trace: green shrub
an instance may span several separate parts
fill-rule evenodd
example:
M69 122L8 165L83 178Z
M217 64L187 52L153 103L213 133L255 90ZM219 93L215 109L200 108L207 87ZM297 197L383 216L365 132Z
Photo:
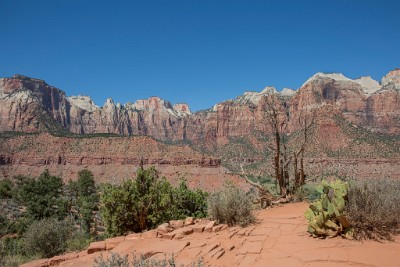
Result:
M13 267L17 267L18 266L27 260L24 256L23 258L21 254L23 250L21 240L17 238L13 238L7 237L0 240L0 266Z
M315 201L309 205L309 207L305 213L305 216L309 223L308 232L314 236L329 236L333 237L338 235L345 234L345 236L351 236L352 233L348 219L344 213L348 191L348 183L337 180L330 183L322 181L319 190L321 191L321 195L320 199Z
M304 187L305 186L298 186L293 193L293 202L300 202L308 200L308 197L307 192Z
M205 204L206 194L199 190L193 191L187 188L183 181L178 188L173 188L165 177L160 178L156 169L153 167L148 169L138 169L136 180L129 180L125 181L120 185L114 185L108 184L103 187L100 198L100 209L107 232L110 236L122 235L130 231L139 232L147 229L151 229L164 222L174 219L179 219L188 216L200 216L204 214L206 209Z
M171 203L176 210L174 215L175 219L183 219L187 217L194 217L201 218L207 216L207 201L208 193L198 189L193 190L189 189L184 178L180 182L178 187L173 189L173 196L174 194L173 202Z
M358 181L351 184L348 197L349 199L346 209L351 224L354 230L355 239L391 239L393 235L399 233L400 225L400 180L378 179L372 180Z
M23 236L23 245L25 252L28 256L32 255L36 255L47 258L54 256L61 253L65 251L67 247L67 241L72 235L73 231L73 227L70 221L66 220L62 221L59 221L53 218L49 218L34 222L30 225L26 231Z
M308 183L297 188L294 193L294 201L309 201L311 202L316 200L320 198L321 196L322 191L319 191L318 188L317 184L309 183Z
M12 197L12 193L13 185L12 181L8 179L3 179L5 180L0 180L0 199L7 199Z
M86 234L78 232L75 232L66 242L66 246L67 246L66 250L69 251L80 251L86 249L90 244L93 241L92 238L88 238Z
M6 257L7 255L4 243L0 240L0 266L5 266L6 264Z
M75 182L70 180L66 186L65 194L67 198L67 209L71 213L75 213L79 223L81 231L87 235L91 234L92 225L94 221L94 211L98 210L98 206L99 198L95 184L94 177L91 171L85 169L78 172L78 178Z
M306 193L306 199L309 201L314 201L320 198L322 194L322 193L319 189L318 191L318 187L316 184L308 183L302 186L304 190Z
M250 197L242 190L236 186L232 183L225 183L224 187L222 191L211 194L208 199L208 215L212 218L216 220L220 223L226 223L231 226L238 224L242 226L245 226L254 222L255 218L252 209L252 203Z
M64 205L61 198L63 183L61 177L52 176L46 169L37 179L21 176L14 177L16 181L15 192L15 196L23 205L27 206L27 212L33 219L38 220L49 217L58 215L61 218L65 217Z

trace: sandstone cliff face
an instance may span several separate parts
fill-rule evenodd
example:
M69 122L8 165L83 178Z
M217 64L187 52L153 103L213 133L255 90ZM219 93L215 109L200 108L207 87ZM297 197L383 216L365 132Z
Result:
M241 166L252 166L255 175L265 174L272 165L268 158L272 150L268 146L269 124L267 115L268 109L266 103L268 97L273 97L281 106L281 116L287 116L290 145L296 148L296 133L300 128L299 117L306 114L314 118L315 124L310 134L311 141L307 148L306 163L311 175L338 168L355 177L382 174L388 177L398 177L400 118L400 69L388 73L379 83L366 76L353 81L341 74L328 74L318 73L305 82L298 91L287 89L279 93L272 87L267 87L260 92L247 92L235 99L220 103L208 110L192 113L186 104L174 104L156 97L122 105L109 98L102 107L97 106L88 96L67 97L63 91L48 85L44 81L16 75L11 78L0 79L0 131L43 132L63 129L78 134L113 133L127 136L115 138L80 138L54 137L47 134L16 137L9 139L0 138L0 178L18 174L29 174L36 176L47 167L53 173L67 179L75 177L77 172L83 168L90 168L100 180L108 180L112 177L130 177L133 166L137 166L143 157L147 164L156 165L167 177L192 176L192 185L204 188L213 183L216 177L232 179L221 164L235 171L240 171ZM190 143L200 152L196 152L185 146L168 146L143 135L166 141ZM360 164L354 169L354 164L341 163L342 158L352 159ZM393 137L381 136L374 133L392 134ZM209 152L216 157L206 157Z
M343 76L327 75L321 76L317 74L310 79L300 88L295 96L290 100L290 112L294 126L292 124L292 130L296 129L295 125L299 115L303 109L306 111L314 110L317 114L322 106L329 105L334 109L332 115L341 115L351 122L357 125L362 126L374 132L389 134L400 134L400 104L399 100L400 94L399 71L393 71L383 78L382 85L368 77L363 77L356 80L351 80Z
M65 93L58 89L48 85L42 80L28 78L20 75L15 75L11 78L4 78L0 80L0 127L1 131L10 131L33 132L40 130L44 125L43 120L48 116L54 119L61 127L66 127L70 124L69 115L70 105L66 98Z
M99 133L114 133L124 135L149 135L161 140L184 140L185 118L191 114L190 108L185 104L177 104L173 106L169 102L153 96L147 100L140 100L133 104L129 103L122 105L118 103L116 105L110 97L102 107L96 106L88 96L66 97L63 91L48 85L44 81L15 74L12 78L4 78L0 80L0 131L40 132L46 129L47 124L55 124L64 129L78 134Z
M84 168L90 169L96 178L96 182L117 182L134 177L135 172L141 161L146 165L154 166L173 183L177 184L180 178L186 178L189 186L193 188L200 188L210 191L222 187L224 181L228 180L244 187L248 187L240 177L229 173L227 169L221 166L221 160L195 151L187 145L168 145L157 141L152 138L144 136L124 137L82 137L78 138L62 137L56 137L45 133L0 138L0 179L12 177L16 175L25 175L36 177L47 168L52 174L62 177L66 181L77 178L77 173Z
M400 70L395 70L388 73L382 80L381 84L366 76L353 81L341 74L328 74L318 73L312 77L297 91L286 89L279 94L273 87L267 87L261 92L247 92L235 99L216 104L212 109L192 114L187 104L173 104L157 97L125 104L115 104L110 97L102 107L96 106L89 97L81 96L67 98L64 92L47 84L43 81L18 75L0 80L0 131L11 131L34 132L44 130L49 121L73 133L83 134L96 133L112 133L124 135L148 135L160 140L179 141L191 141L199 144L204 143L220 146L227 144L230 138L245 137L258 132L266 134L269 130L267 121L265 100L268 95L273 94L288 108L289 128L292 133L299 129L298 116L308 112L318 114L321 108L327 105L335 112L326 115L340 115L355 124L376 132L392 134L400 134Z
M183 134L184 118L190 115L190 110L186 104L179 104L172 106L169 102L156 97L152 97L146 100L137 100L134 104L130 103L123 105L117 103L116 105L111 98L107 99L102 108L86 108L73 104L70 112L71 122L68 128L71 132L80 134L95 133L114 133L124 135L148 135L161 140L180 140L184 139Z

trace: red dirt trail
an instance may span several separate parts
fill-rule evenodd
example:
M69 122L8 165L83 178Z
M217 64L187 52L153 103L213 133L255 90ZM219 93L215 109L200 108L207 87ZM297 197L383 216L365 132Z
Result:
M199 258L203 259L204 266L277 266L281 267L290 266L304 266L327 267L346 266L363 267L382 266L389 267L393 266L400 267L400 237L396 237L395 242L380 242L368 241L362 242L347 240L341 238L325 239L316 239L309 236L306 231L307 223L303 216L308 203L294 203L257 212L258 224L245 228L234 227L221 230L214 226L211 232L197 232L196 229L202 228L207 222L205 221L181 228L161 237L156 230L150 231L141 235L137 234L107 240L98 244L103 250L88 255L86 251L78 253L70 253L66 255L53 258L32 262L23 266L46 266L50 265L69 266L93 266L93 259L101 254L106 258L112 251L121 254L142 253L148 256L163 258L174 253L176 261L176 266L189 266ZM103 246L107 247L107 252Z

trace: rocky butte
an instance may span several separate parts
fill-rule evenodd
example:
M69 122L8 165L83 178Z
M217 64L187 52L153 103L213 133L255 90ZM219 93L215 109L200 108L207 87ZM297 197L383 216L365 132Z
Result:
M66 176L72 176L82 167L93 168L96 175L108 179L115 169L121 175L137 164L142 153L149 164L158 164L172 174L182 167L208 168L210 177L214 172L226 177L230 171L239 172L238 166L247 173L260 174L268 171L271 151L268 142L271 131L268 120L267 97L272 95L285 109L281 116L286 116L287 137L289 142L296 143L297 133L302 129L298 119L305 113L312 114L313 125L310 131L306 154L310 174L320 175L321 171L345 173L350 176L369 177L379 175L392 177L400 175L399 165L400 159L399 143L400 125L400 69L392 70L378 82L369 77L363 77L353 80L339 73L328 74L318 73L311 77L297 90L285 88L280 93L273 87L267 87L260 92L246 92L234 99L219 103L207 110L192 113L188 105L171 103L158 97L122 104L116 103L109 97L101 108L87 96L66 96L65 92L48 84L42 80L19 75L0 79L0 130L3 134L1 139L0 162L1 175L5 177L20 172L36 174L45 168L57 170ZM151 143L152 152L132 153L130 149L138 143ZM202 171L192 169L186 172L201 178ZM144 151L142 147L135 151Z

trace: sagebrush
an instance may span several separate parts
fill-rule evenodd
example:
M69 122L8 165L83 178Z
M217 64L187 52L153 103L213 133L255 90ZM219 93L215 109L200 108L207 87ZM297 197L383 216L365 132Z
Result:
M400 180L380 179L372 179L374 180L369 180L353 182L350 187L348 197L348 203L345 209L346 213L348 216L354 232L354 237L357 239L373 239L377 240L382 239L392 239L393 235L398 234L400 227Z
M226 183L222 191L217 192L210 195L208 199L208 213L210 217L216 220L220 223L226 223L231 226L238 224L242 226L247 226L255 221L255 217L252 210L252 202L249 196L243 190L231 183Z
M174 254L167 258L167 255L164 255L164 258L149 258L142 255L138 256L133 253L132 256L132 261L128 261L128 255L122 256L116 253L112 253L109 257L105 258L101 255L95 259L94 267L99 267L174 267L176 266ZM190 265L194 267L199 267L203 266L203 259L201 258L194 262Z
M67 250L67 240L71 237L74 230L72 224L69 220L58 221L57 219L53 218L48 218L33 222L26 231L23 236L23 245L26 255L37 255L43 258L49 258L62 253Z

